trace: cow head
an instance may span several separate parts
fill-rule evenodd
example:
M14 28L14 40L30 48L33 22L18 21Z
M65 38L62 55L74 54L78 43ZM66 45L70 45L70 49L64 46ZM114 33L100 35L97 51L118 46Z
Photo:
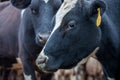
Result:
M58 9L62 3L62 0L11 0L12 4L16 7L22 9L24 9L24 12L22 18L22 24L23 26L27 26L29 30L30 26L32 26L36 37L35 40L38 45L42 45L43 46L48 38L53 27L50 27L50 23L52 22L52 19L56 13Z
M43 71L48 71L46 72L55 71L58 69L63 69L70 68L74 66L80 61L89 56L92 51L97 47L98 47L101 39L101 29L102 23L99 22L100 21L100 19L97 24L96 21L101 15L101 18L106 8L106 6L104 2L100 0L64 0L63 4L62 4L57 13L55 17L54 28L45 46L38 57L36 61L36 65L37 64L39 68L43 69ZM98 10L99 9L101 10ZM100 27L97 27L98 26Z

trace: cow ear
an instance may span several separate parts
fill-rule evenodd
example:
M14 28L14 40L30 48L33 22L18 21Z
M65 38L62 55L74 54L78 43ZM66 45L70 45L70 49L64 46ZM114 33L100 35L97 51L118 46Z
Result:
M100 9L100 13L101 15L105 12L106 8L106 6L105 2L98 0L96 0L92 2L89 8L90 8L90 13L89 11L90 16L94 16L94 15L98 14L98 7Z
M100 0L91 0L91 2L88 2L89 4L87 8L88 8L88 13L90 17L96 17L95 22L96 20L96 26L99 26L101 23L101 19L103 18L101 18L106 9L106 5L105 2L104 2Z
M11 0L12 5L20 9L23 9L29 6L31 2L31 0Z

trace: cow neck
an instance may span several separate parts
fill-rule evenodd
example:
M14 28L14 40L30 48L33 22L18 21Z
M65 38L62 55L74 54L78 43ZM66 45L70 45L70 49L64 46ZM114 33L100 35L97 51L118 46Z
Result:
M115 52L113 54L120 52L118 50L119 50L119 33L118 32L117 26L114 24L113 21L107 16L107 14L105 14L103 15L102 24L101 25L102 40L101 40L101 44L106 47L112 47L112 50L114 48L114 51L111 52ZM107 46L103 44L109 44ZM107 50L107 48L106 49ZM109 45L109 46L108 46Z
M112 78L116 78L114 79L117 80L120 75L120 72L117 71L120 71L119 66L120 68L119 60L120 62L119 56L120 58L119 51L119 35L118 31L119 32L117 28L119 28L113 23L112 19L111 19L106 15L108 14L104 14L102 19L102 23L100 29L101 27L101 31L102 37L100 45L100 49L96 55L99 61L101 62L109 76Z

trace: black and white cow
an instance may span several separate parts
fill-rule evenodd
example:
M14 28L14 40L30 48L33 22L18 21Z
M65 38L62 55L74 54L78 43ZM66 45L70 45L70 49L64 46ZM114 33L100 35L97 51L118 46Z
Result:
M19 56L21 59L24 71L24 76L26 80L36 80L34 71L37 70L39 73L40 71L41 79L42 80L50 80L50 78L52 74L44 75L46 76L42 75L45 74L39 70L35 64L35 59L36 59L38 55L45 43L53 27L50 26L50 24L52 21L52 19L56 13L58 9L62 3L62 0L11 0L11 3L16 7L20 9L25 9L22 11L23 13L19 30Z
M119 80L120 78L120 9L120 0L64 0L64 1L57 13L55 19L54 23L56 23L52 26L55 26L46 44L36 61L36 63L39 67L45 71L49 72L58 70L59 69L63 69L70 68L76 65L79 61L86 60L90 56L98 57L96 58L102 63L106 77L109 76L109 79L114 78L115 80ZM90 54L95 48L99 49L97 54L96 55Z

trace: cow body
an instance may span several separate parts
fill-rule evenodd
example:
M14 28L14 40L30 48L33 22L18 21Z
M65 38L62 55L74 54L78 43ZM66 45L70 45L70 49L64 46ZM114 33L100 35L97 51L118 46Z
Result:
M1 7L0 14L0 65L3 66L11 66L12 63L16 62L16 59L18 51L18 32L20 21L20 10L17 9L12 6L9 1L8 2L4 2L0 4L0 9Z
M74 66L80 61L84 60L88 61L89 56L93 56L93 54L89 54L97 47L99 47L99 49L96 55L97 59L102 63L106 77L106 80L108 75L111 79L119 80L120 72L120 68L119 70L120 65L119 61L120 61L120 20L118 17L120 17L120 10L119 12L120 6L120 1L118 0L115 1L111 0L71 0L73 1L68 0L64 0L63 4L61 6L56 15L55 20L54 28L45 46L40 54L37 59L36 62L40 68L44 71L55 71L58 69L63 69L70 68ZM47 59L43 64L40 60L38 62L38 59L44 59L42 58ZM96 23L98 19L99 16L99 21L103 21L102 22ZM101 16L101 20L100 20L100 16Z
M6 8L9 4L10 6L10 2L6 1L1 3L0 4L0 11L4 10L4 8Z
M0 0L0 2L9 1L7 0Z
M43 0L20 0L22 1L11 0L11 1L15 7L20 8L22 8L24 9L24 11L22 17L20 25L19 34L19 55L21 59L23 66L24 72L24 76L26 80L36 80L35 77L35 70L37 70L41 75L41 80L50 80L50 79L52 75L53 74L49 74L45 76L44 77L44 73L40 70L37 67L35 63L35 59L36 59L38 55L45 43L52 29L52 26L51 28L50 24L56 12L60 6L62 2L61 0L47 0L49 1ZM25 9L24 8L26 7L26 9ZM24 4L21 4L22 3Z
M4 68L3 69L3 70L4 71L0 71L2 75L2 72L4 72L3 76L4 77L0 79L3 79L8 80L9 69L8 71L7 68L12 67L12 64L17 63L17 62L16 58L18 57L17 53L18 55L18 32L20 21L20 13L21 11L15 8L11 5L9 1L4 2L0 3L0 69Z

